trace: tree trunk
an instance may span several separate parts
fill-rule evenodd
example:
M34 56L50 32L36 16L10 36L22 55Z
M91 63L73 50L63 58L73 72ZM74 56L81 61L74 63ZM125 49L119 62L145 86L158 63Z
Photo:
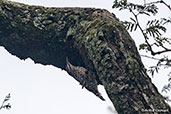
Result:
M151 80L147 74L134 42L120 21L116 18L114 14L110 13L106 10L89 8L47 8L39 6L32 6L6 1L0 1L0 46L4 47L12 54L22 59L30 58L36 62L45 65L54 65L54 66L65 70L78 81L87 89L92 92L97 96L102 98L98 92L97 87L98 83L104 85L106 91L115 108L119 114L130 114L153 113L160 113L171 114L171 109L157 89L152 83ZM69 61L66 61L67 57Z

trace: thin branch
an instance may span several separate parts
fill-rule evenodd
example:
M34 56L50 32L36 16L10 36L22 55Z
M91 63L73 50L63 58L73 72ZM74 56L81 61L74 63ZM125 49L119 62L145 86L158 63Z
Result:
M149 58L155 60L159 60L161 59L157 58L145 55L140 55L143 57Z
M158 67L159 63L160 63L160 66L171 67L171 65L169 64L167 64L171 62L171 60L165 58L161 58L161 59L149 56L145 55L141 55L141 57L145 57L150 59L157 60L158 61L157 65ZM162 62L167 62L163 64L161 64L161 63Z
M136 23L138 27L142 33L144 37L145 41L148 46L149 49L151 53L151 55L154 55L152 56L159 54L166 52L167 52L171 51L171 49L169 49L163 46L164 45L160 46L165 49L164 50L155 52L153 51L152 47L148 41L148 37L147 36L145 32L144 34L144 31L140 25L138 18L138 16L131 10L133 9L129 9L132 14L133 14L135 18L137 23Z
M162 0L157 1L148 3L145 4L147 5L156 4L161 3Z
M161 43L161 45L160 45L163 49L167 50L171 50L167 48Z
M148 5L161 3L164 4L171 12L171 6L166 3L165 1L161 0L157 1L144 4L146 5L144 6Z
M161 4L162 3L170 9L171 12L171 6L166 3L165 1L161 0Z
M145 34L142 28L139 23L138 18L138 17L130 8L130 11L134 16L136 20L137 24L137 25L142 33L145 39L146 44L147 42L148 47L150 50L152 55L154 55L154 50L153 52L152 48L147 39L148 39L147 35Z
M171 49L167 49L165 50L154 52L153 50L152 54L153 56L159 54L165 53L166 52L170 52L171 50Z

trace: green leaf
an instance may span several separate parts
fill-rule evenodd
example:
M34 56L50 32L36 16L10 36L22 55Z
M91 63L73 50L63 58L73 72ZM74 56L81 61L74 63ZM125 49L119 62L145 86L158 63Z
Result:
M144 43L139 45L139 50L143 50L148 47L148 45Z
M132 24L130 30L132 32L135 25L136 24Z
M149 16L151 15L147 12L139 12L140 14L144 14L148 16Z
M131 16L130 19L131 20L135 23L136 23L135 18L134 20Z

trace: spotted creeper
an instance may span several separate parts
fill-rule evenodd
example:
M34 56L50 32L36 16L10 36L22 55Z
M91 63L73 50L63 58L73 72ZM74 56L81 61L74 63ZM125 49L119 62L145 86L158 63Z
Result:
M88 70L85 68L81 66L75 66L70 63L68 59L68 57L66 57L66 70L68 73L70 75L79 82L80 82L80 85L82 85L82 90L85 86L85 88L94 94L102 100L104 101L105 99L103 98L98 90L97 85L98 87L98 84L95 77L94 73L89 70Z

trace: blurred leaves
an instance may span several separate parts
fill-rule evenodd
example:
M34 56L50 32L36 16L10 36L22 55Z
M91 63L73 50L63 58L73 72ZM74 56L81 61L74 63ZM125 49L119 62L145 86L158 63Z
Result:
M171 99L169 99L169 96L164 96L164 98L167 102L171 102Z
M114 8L121 10L128 10L134 16L130 17L130 21L124 21L123 24L125 25L126 29L130 31L130 32L135 31L139 28L143 35L145 40L145 43L140 44L140 48L141 50L145 50L151 52L152 55L155 55L171 51L171 48L167 48L164 44L166 43L171 44L170 39L171 41L171 38L169 38L163 37L163 34L166 33L167 30L166 25L171 24L171 19L170 17L157 19L152 19L148 20L146 24L144 23L146 26L147 27L143 28L139 21L139 16L149 16L153 15L154 16L158 13L159 9L157 6L158 3L164 4L167 7L170 5L166 4L163 0L149 3L139 4L131 3L127 1L129 0L115 0L113 5L113 9ZM164 50L158 51L154 50L153 47L156 46L163 49ZM149 39L154 39L152 40L156 42L150 43Z
M130 19L123 22L123 23L127 30L131 31L129 32L137 31L138 28L142 34L143 38L144 38L144 42L139 45L139 50L144 50L151 53L152 57L147 55L143 56L157 61L157 64L150 67L149 68L149 72L153 77L155 72L158 73L160 69L160 67L169 68L171 68L171 58L170 58L164 54L170 52L171 52L171 38L164 36L167 31L167 27L171 24L171 15L167 15L171 13L171 5L166 3L164 0L160 0L152 1L154 2L144 0L144 4L139 4L128 2L128 0L114 0L113 8L121 10L119 11L125 10L129 11L132 16L130 16ZM167 16L166 17L162 17L158 19L157 16L156 16L161 8L157 5L160 4L164 5L167 11L167 13L169 9L170 12L165 15ZM162 90L162 92L164 91L166 92L171 90L171 76L170 77L168 81L170 82L164 86ZM153 56L158 55L159 55L162 54L165 56L160 56L160 58L156 58ZM147 22L143 21L139 18L141 18L144 17L147 19ZM171 74L170 72L169 74L170 76Z
M113 6L113 8L116 8L120 10L125 10L126 9L130 11L132 11L136 10L138 13L139 14L144 14L150 16L151 14L154 15L158 13L158 8L155 4L143 5L131 3L128 3L127 0L115 0Z

